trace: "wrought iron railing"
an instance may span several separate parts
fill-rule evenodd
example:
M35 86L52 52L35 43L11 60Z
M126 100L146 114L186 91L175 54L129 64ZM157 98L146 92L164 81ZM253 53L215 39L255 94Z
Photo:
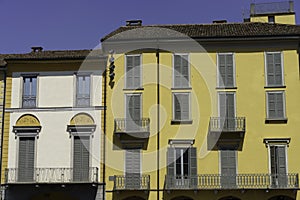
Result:
M75 183L94 182L92 183L98 182L98 167L90 167L88 170L68 168L37 168L27 169L9 168L5 170L5 184L14 183Z
M294 6L293 1L283 1L279 2L263 3L255 3L251 4L251 9L250 11L251 15L259 14L263 14L280 13L287 13L294 12Z
M222 118L224 117L211 117L210 120L209 127L209 131L214 132L244 132L246 127L246 121L245 117L224 118Z
M114 190L149 190L150 188L150 175L138 174L132 174L128 175L118 175L114 176Z
M202 174L204 175L188 176L173 176L167 175L165 182L165 188L168 189L229 189L262 189L269 188L290 189L299 188L298 174L243 174L231 175L209 174Z
M116 133L133 132L150 132L150 119L148 118L143 118L138 120L134 120L122 119L118 118L120 119L115 119L114 124L114 132Z
M22 107L25 108L32 108L36 107L36 96L24 95L23 94L22 101Z

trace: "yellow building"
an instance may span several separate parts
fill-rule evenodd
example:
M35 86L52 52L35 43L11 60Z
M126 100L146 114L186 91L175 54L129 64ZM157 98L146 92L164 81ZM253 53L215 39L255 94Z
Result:
M298 175L300 171L298 154L300 150L299 145L300 112L298 104L300 100L299 57L300 27L295 24L295 15L292 2L270 4L266 7L262 4L252 4L250 22L238 23L227 23L223 21L216 21L212 24L174 25L143 25L140 20L127 21L126 25L117 29L102 39L103 50L110 53L107 71L107 112L105 120L106 133L105 166L106 199L140 200L145 199L184 200L197 199L222 200L254 199L267 200L285 200L300 199L298 192L299 186ZM273 5L276 10L269 10Z

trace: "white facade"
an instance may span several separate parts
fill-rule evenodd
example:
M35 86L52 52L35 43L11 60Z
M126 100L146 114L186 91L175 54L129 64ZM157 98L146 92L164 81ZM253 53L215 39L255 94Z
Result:
M22 76L27 73L18 72L13 74L12 81L12 97L11 108L6 109L10 114L8 164L8 168L18 168L18 145L19 139L13 131L13 126L15 126L19 118L26 114L30 114L36 117L40 121L41 129L36 137L35 144L35 168L72 168L73 164L73 135L67 131L67 127L70 123L71 119L79 113L83 113L89 115L93 120L96 126L95 131L90 134L90 145L89 150L90 154L89 161L89 166L98 168L98 174L100 174L100 160L101 138L102 86L102 76L98 73L88 72L90 76L90 106L77 108L75 107L76 89L76 72L62 72L34 72L37 76L37 81L36 108L22 108L22 91L23 83Z

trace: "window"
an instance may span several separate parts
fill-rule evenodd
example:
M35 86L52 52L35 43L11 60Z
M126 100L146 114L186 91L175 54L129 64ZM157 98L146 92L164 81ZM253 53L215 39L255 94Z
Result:
M276 87L277 86L283 86L283 69L282 60L282 56L280 52L277 52L273 53L266 53L266 86Z
M131 89L141 88L141 56L139 55L127 55L126 58L126 88Z
M287 175L286 156L286 145L271 145L270 147L269 145L270 161L270 167L272 179L272 185L274 186L285 187L287 183Z
M76 98L76 106L82 107L86 107L90 106L90 75L77 75L77 79Z
M30 182L34 180L34 174L35 154L35 137L19 137L19 144L18 163L18 182Z
M23 79L23 90L22 103L22 107L25 108L29 108L36 107L36 103L37 85L37 76L24 76Z
M142 126L141 122L142 117L141 100L141 94L127 94L126 97L126 104L125 108L126 108L125 112L126 118L126 130L129 131L137 131L141 130Z
M167 157L167 165L168 163L167 172L167 182L168 186L181 188L184 187L189 188L197 186L197 155L196 148L194 147L170 147L168 148Z
M232 150L221 150L220 153L220 157L221 175L221 183L222 187L235 187L236 185L236 175L237 171L236 166L237 154L236 151Z
M125 186L126 188L137 189L141 187L141 150L139 149L127 149L125 152Z
M88 136L78 137L80 136L74 136L73 151L73 180L76 181L88 181L90 176L89 175L89 171L90 171L89 167L90 145L90 137Z
M268 22L271 23L275 23L275 16L268 16Z
M189 57L187 54L183 54L181 55L175 54L174 57L174 75L173 86L176 88L186 88L190 87L190 79L189 72L190 74L189 63Z
M190 93L173 93L173 120L176 121L185 121L190 120Z
M274 92L267 92L267 119L284 119L286 118L285 113L285 104L284 91L278 91Z
M235 130L236 126L236 122L235 105L235 93L231 92L220 92L219 95L219 122L222 127L223 130Z
M235 78L234 73L235 75L234 68L234 58L232 53L222 53L218 54L218 86L221 87L234 87L235 85Z

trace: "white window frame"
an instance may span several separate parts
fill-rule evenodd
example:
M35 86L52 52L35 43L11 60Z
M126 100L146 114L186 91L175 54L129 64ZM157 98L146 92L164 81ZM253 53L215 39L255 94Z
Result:
M266 115L267 115L266 119L286 119L286 104L285 95L285 91L281 90L276 91L278 90L274 91L266 91ZM269 105L268 94L270 93L280 93L282 94L283 102L283 117L281 118L270 118L269 115L269 107L268 103Z
M172 121L190 121L192 117L191 108L191 93L189 92L173 92L172 95L172 110L173 112L172 117ZM181 120L175 119L175 95L178 94L184 94L188 95L189 111L189 115L188 119Z
M181 173L180 175L183 180L184 176L183 170L184 172L183 160L184 150L189 151L187 152L188 154L188 173L190 173L190 158L191 160L190 155L190 148L191 146L186 148L182 147L173 147L174 149L174 159L175 157L174 166L174 176L179 176L176 173L177 168L176 164L177 165L176 161L177 161L176 153L176 149L179 149L180 151L180 157ZM190 174L187 175L190 176Z
M143 84L142 75L143 73L142 72L143 66L142 61L143 63L142 54L127 54L123 57L125 57L124 60L125 60L124 65L124 88L127 89L134 89L132 90L142 88ZM136 88L132 87L134 88L127 87L127 72L126 74L127 70L127 57L136 57L134 56L139 56L140 58L140 82L138 87Z
M273 52L264 52L264 56L265 72L265 86L268 87L280 87L285 85L284 78L284 59L283 52L281 51L277 51ZM268 79L267 75L268 77L267 64L267 55L270 54L278 54L276 53L280 53L281 57L281 65L282 83L281 85L275 85L273 86L268 84Z
M235 54L234 52L220 53L221 52L217 53L217 87L228 88L236 87L236 65ZM232 55L233 61L232 59L233 63L233 86L227 86L224 84L225 85L220 85L219 76L221 75L219 69L219 55Z
M233 94L234 96L234 112L235 116L234 117L238 116L237 115L236 110L237 105L236 107L236 92L227 92L221 91L223 92L218 92L218 117L222 117L220 115L220 109L221 111L220 104L220 95L222 94L226 94L224 95L229 94Z
M19 106L20 108L24 108L23 105L23 98L24 82L24 78L32 77L36 77L36 106L32 108L38 108L38 104L39 88L39 74L21 74L21 81L20 85L21 83L20 90L20 97ZM25 109L27 109L26 106Z
M191 88L191 69L190 58L190 54L188 53L174 53L172 56L172 72L173 70L172 77L172 87L177 89L178 88ZM188 57L187 62L188 60L188 86L186 87L175 87L175 56L186 56Z
M84 106L87 107L91 107L92 105L92 78L93 77L91 72L86 72L88 73L74 73L74 99L73 103L74 107L77 107L77 83L78 85L77 80L78 76L89 76L90 78L90 87L89 96L90 94L89 106Z

